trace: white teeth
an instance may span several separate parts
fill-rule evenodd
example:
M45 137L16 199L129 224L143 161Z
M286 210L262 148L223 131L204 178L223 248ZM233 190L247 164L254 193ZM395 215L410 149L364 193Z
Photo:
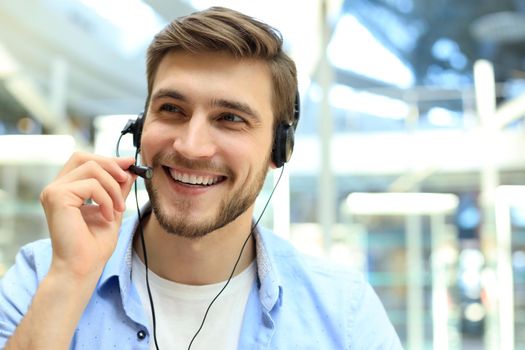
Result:
M191 175L183 173L175 172L174 170L170 169L170 173L173 179L180 182L195 185L211 185L215 183L219 180L219 177L201 176Z

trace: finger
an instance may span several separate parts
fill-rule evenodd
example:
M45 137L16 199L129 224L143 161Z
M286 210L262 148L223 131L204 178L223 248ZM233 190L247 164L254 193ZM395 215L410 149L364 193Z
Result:
M60 171L57 176L57 178L59 178L65 174L69 173L72 170L76 168L87 161L94 158L95 156L85 152L77 151L71 155L71 156Z
M100 211L102 215L107 221L111 221L115 220L114 209L114 201L110 196L100 184L99 182L93 179L85 179L87 180L82 180L77 183L72 192L78 195L86 195L86 193L91 193L91 197L95 203L99 206Z
M129 180L129 176L136 178L135 174L132 173L128 170L130 166L136 163L136 159L129 157L125 158L112 158L115 162L126 175L126 176L121 178L122 181L118 182L125 183ZM119 170L119 174L121 174L120 172Z
M127 174L124 170L134 163L134 159L130 157L120 158L113 158L96 155L84 152L75 152L66 163L58 175L57 178L61 177L89 161L95 161L119 182L123 182L127 180Z
M45 188L41 195L41 200L45 210L50 209L54 209L68 207L77 209L83 206L86 199L92 199L98 206L102 215L106 220L110 221L114 220L113 209L114 211L113 200L100 182L93 178L89 178L63 184L57 184L51 185Z
M123 183L120 183L121 192L124 199L128 196L132 188L134 183L138 176L134 174L130 174L130 175L127 181Z
M113 200L113 205L115 209L121 211L125 210L124 197L121 190L120 183L97 162L93 160L90 160L64 175L59 179L54 182L58 185L69 183L85 179L94 179L99 182L104 189ZM124 173L125 180L129 180L131 176L125 172ZM122 171L124 170L118 168ZM89 199L89 197L84 199Z

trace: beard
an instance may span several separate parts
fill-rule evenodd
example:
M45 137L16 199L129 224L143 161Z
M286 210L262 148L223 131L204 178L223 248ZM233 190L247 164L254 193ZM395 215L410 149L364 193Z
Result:
M182 237L195 239L203 237L209 233L225 226L236 219L253 205L264 184L267 172L269 161L269 155L262 164L264 164L251 180L244 184L239 186L239 188L226 196L221 200L215 213L210 218L197 221L184 214L192 205L191 200L180 200L178 204L179 209L174 213L169 213L162 207L158 188L154 188L151 180L146 180L145 184L149 197L152 210L158 222L165 231ZM215 166L209 161L197 161L189 160L178 155L174 155L169 158L171 163L183 166L189 169L202 170L219 170L223 173L228 174L227 179L232 182L235 178L231 170L222 168ZM153 164L154 167L160 167L161 159L161 155L154 157Z

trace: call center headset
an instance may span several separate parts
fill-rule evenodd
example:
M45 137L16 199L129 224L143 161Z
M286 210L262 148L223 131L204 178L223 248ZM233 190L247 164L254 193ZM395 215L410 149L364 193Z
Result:
M291 124L284 122L279 122L275 130L274 135L271 158L277 168L281 167L290 160L294 146L294 135L300 116L300 99L299 94L297 91L296 94L294 104L293 119ZM121 132L122 135L129 133L133 134L133 144L139 153L141 144L141 138L145 117L143 113L140 113L136 119L129 121ZM135 169L129 169L133 171Z
M291 124L283 122L279 122L275 130L271 158L277 168L281 168L290 158L292 154L294 145L294 135L300 116L300 105L299 92L296 92L294 104L293 119ZM253 225L240 250L239 254L228 279L221 289L209 304L202 319L200 326L189 343L188 350L190 350L191 346L203 327L207 316L213 304L226 288L231 281L246 245L253 234L256 227L265 211L282 176L284 168L282 168L279 176L259 216ZM135 196L139 223L138 228L143 250L146 279L146 285L151 308L153 328L153 336L155 348L159 349L156 332L156 323L155 310L148 277L148 262L146 246L142 224L142 217L138 203L137 190L137 184L135 181ZM117 157L120 140L123 135L129 133L133 134L133 144L136 148L135 159L137 161L140 150L143 125L145 116L141 113L135 120L129 120L121 132L117 146ZM151 179L152 173L151 168L135 164L129 168L130 171L146 179Z

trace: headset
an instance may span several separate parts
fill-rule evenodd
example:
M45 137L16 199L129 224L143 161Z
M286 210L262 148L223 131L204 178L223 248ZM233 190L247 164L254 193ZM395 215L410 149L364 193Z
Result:
M300 98L297 90L294 102L293 119L291 123L279 122L275 129L272 150L271 159L277 168L282 168L279 176L266 202L260 215L253 225L240 250L239 254L228 279L222 288L213 299L208 306L198 329L191 340L188 346L188 350L190 350L195 339L202 329L209 311L213 304L227 287L231 280L234 274L243 252L248 242L264 213L283 174L284 166L290 159L293 151L295 131L300 117ZM156 332L156 320L154 304L149 283L148 270L148 258L142 223L142 217L138 203L137 188L137 182L135 182L135 197L139 223L138 228L143 250L146 279L146 285L151 308L153 328L153 336L155 348L159 349ZM145 116L142 112L136 119L129 120L123 129L117 143L117 157L119 154L119 144L123 135L130 133L133 135L133 144L136 149L135 156L135 161L137 162L141 144L141 139ZM152 178L153 174L152 168L135 164L127 170L148 180Z
M298 90L295 95L293 115L292 123L283 122L279 122L275 128L272 149L271 159L277 168L281 167L290 160L294 146L295 131L300 117L300 98ZM121 132L121 136L130 132L133 136L133 144L136 148L138 153L140 151L141 139L145 116L144 113L140 113L135 120L129 120ZM151 168L136 165L129 169L132 172L138 175L149 179L152 175Z

